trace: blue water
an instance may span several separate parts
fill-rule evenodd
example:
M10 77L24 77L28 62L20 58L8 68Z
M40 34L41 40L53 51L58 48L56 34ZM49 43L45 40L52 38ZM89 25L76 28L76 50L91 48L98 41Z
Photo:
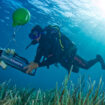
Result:
M11 48L15 48L16 52L20 55L28 59L30 62L33 61L36 51L37 46L33 46L31 47L27 50L25 50L25 48L30 42L28 35L33 27L37 24L42 25L40 26L44 27L50 24L53 25L59 25L60 28L63 33L75 43L78 49L77 53L85 59L88 60L95 58L96 54L101 54L105 60L105 10L103 6L105 2L102 0L100 2L96 1L86 0L88 1L80 0L0 0L0 47L4 48L8 46L8 43L13 34L12 19L12 15L14 11L18 8L23 7L27 8L30 12L31 14L31 18L30 22L25 25L20 27L16 34L16 42L11 41L9 44L10 49ZM59 65L59 68L56 68L53 64L48 70L46 67L40 68L37 71L36 76L32 77L24 74L17 70L10 67L9 67L5 70L0 69L0 82L11 80L11 84L15 85L15 84L19 87L31 87L45 89L51 89L55 87L57 81L59 86L61 86L63 81L65 77L68 73L67 72L64 68ZM103 83L105 80L105 71L101 69L101 67L99 63L98 63L88 70L80 69L80 72L76 74L77 73L72 73L71 75L71 79L76 85L78 79L81 75L85 75L85 80L87 81L90 76L92 80L96 80L96 85L101 77L103 77Z

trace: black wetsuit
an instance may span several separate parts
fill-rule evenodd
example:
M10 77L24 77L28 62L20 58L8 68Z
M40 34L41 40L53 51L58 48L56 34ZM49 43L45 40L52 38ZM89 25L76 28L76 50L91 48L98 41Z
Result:
M70 40L64 35L60 32L61 34L61 41L64 48L63 50L62 50L59 40L59 36L58 38L59 31L52 27L48 28L46 28L43 30L41 38L39 42L39 47L38 45L37 51L34 62L37 62L39 65L39 67L45 66L49 67L51 64L60 63L63 67L67 69L69 73L72 63L74 66L72 71L77 73L78 71L79 73L79 68L82 68L87 69L94 65L94 64L98 62L98 60L96 58L87 62L88 61L86 61L82 58L80 56L76 55L76 51L77 51L75 44L73 44L71 40ZM44 57L42 61L41 60L42 56ZM34 44L37 44L37 42L34 42Z

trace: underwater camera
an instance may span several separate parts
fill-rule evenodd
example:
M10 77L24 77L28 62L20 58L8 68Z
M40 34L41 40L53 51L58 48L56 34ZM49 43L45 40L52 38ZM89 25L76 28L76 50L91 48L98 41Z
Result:
M28 70L23 68L29 64L28 60L22 57L21 57L17 54L16 53L14 49L8 49L10 48L6 49L0 49L0 67L1 65L2 69L6 69L8 65L24 73L26 73L26 70ZM36 70L30 73L28 73L29 75L34 76L36 71Z

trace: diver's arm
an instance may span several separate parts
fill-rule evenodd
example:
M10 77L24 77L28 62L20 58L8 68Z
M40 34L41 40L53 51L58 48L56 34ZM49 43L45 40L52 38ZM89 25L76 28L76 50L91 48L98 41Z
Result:
M40 62L40 60L42 56L42 52L40 46L38 46L36 54L34 61L34 62L39 64Z
M25 71L27 72L25 73L28 73L32 72L33 69L37 69L39 66L40 60L42 56L42 54L40 46L38 46L35 58L33 62L32 62L27 66L23 68L28 70Z

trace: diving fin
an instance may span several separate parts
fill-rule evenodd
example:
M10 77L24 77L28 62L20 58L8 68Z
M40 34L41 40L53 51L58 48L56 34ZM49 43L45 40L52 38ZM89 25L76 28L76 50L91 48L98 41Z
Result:
M101 55L96 55L97 60L100 62L102 69L104 69L105 71L105 64L104 60Z

